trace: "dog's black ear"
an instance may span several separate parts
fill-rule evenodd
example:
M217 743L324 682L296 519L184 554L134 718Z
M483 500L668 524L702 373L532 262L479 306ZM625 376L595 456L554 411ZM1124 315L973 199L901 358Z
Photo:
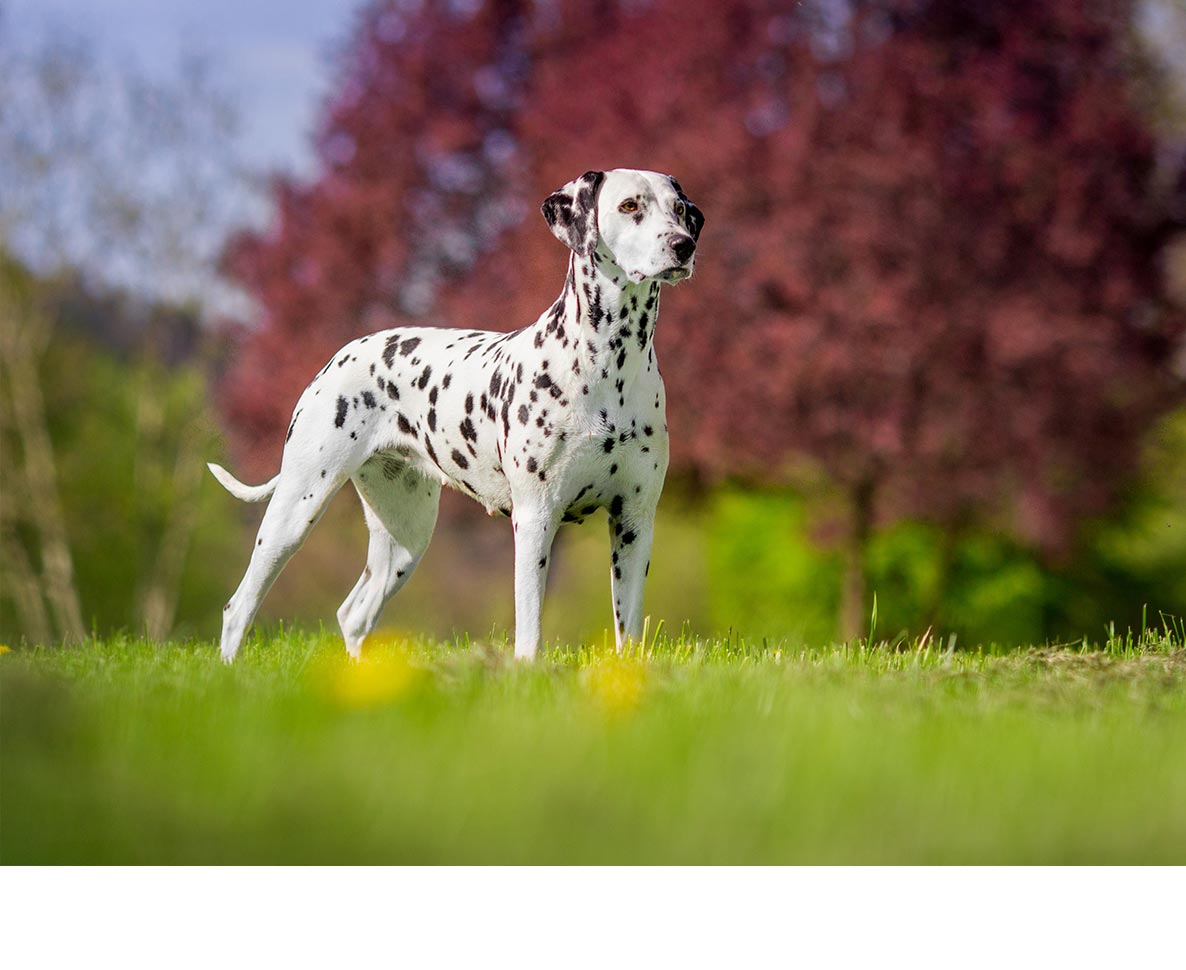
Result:
M579 255L587 256L596 248L599 238L596 212L598 192L605 176L602 171L589 171L550 195L542 204L541 211L553 234Z
M677 180L672 177L668 176L672 186L675 190L680 201L684 204L685 210L683 221L684 225L694 240L698 240L704 221L704 216L700 209L686 196Z
M685 201L685 212L684 221L693 239L698 241L699 236L704 223L704 217L700 209L693 203L689 201Z

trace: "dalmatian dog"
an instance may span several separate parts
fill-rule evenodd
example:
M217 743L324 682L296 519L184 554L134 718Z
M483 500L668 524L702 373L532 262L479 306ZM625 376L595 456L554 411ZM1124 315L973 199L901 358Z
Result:
M231 663L266 593L339 488L350 479L361 499L370 537L366 568L336 614L349 652L356 658L387 601L407 582L426 549L436 522L441 485L451 486L481 502L491 515L510 516L514 533L515 658L532 659L540 642L540 612L553 540L562 522L580 522L600 508L608 509L612 567L612 591L617 647L642 634L644 583L649 567L654 517L669 459L664 386L656 362L653 341L662 285L690 278L703 216L672 177L647 171L588 172L547 197L541 210L552 232L573 251L560 297L533 325L508 333L435 328L401 328L369 334L344 346L309 384L295 406L278 474L266 484L248 487L214 463L209 469L231 494L247 502L269 501L245 576L224 610L220 655Z

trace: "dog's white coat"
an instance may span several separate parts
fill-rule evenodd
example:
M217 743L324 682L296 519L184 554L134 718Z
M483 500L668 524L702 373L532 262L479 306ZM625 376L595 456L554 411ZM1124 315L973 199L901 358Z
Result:
M361 499L370 535L366 568L337 613L348 651L356 657L389 598L407 581L427 547L434 527L442 483L470 494L491 512L511 515L515 540L515 657L534 658L540 638L540 612L552 542L561 521L580 521L601 506L609 509L616 644L641 635L643 591L652 542L654 516L669 459L664 390L652 347L660 281L673 283L692 275L694 240L704 219L671 178L650 171L616 170L575 179L543 203L552 231L574 251L562 295L533 325L512 333L404 327L367 335L344 346L305 390L295 408L278 475L264 486L245 486L218 465L210 469L231 493L247 502L270 498L246 574L225 608L221 645L223 660L232 661L268 589L319 518L329 498L350 479Z

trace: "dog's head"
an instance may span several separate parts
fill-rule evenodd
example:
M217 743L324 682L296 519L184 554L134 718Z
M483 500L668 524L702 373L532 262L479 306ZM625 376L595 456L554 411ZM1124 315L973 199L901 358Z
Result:
M597 252L611 259L634 284L650 278L673 284L692 275L696 245L705 218L697 207L686 197L675 178L650 171L619 169L606 172L588 172L547 197L541 210L553 233L581 257Z

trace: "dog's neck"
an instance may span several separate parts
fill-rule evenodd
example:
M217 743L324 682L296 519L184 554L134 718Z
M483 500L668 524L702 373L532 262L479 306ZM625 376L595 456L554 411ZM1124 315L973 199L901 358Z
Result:
M559 343L564 367L553 369L553 374L570 383L580 385L579 393L588 395L587 388L608 382L620 397L640 374L655 370L653 335L659 307L659 282L648 279L634 285L603 248L587 256L572 254L563 292L552 307L537 322L536 346L542 348L549 342Z

